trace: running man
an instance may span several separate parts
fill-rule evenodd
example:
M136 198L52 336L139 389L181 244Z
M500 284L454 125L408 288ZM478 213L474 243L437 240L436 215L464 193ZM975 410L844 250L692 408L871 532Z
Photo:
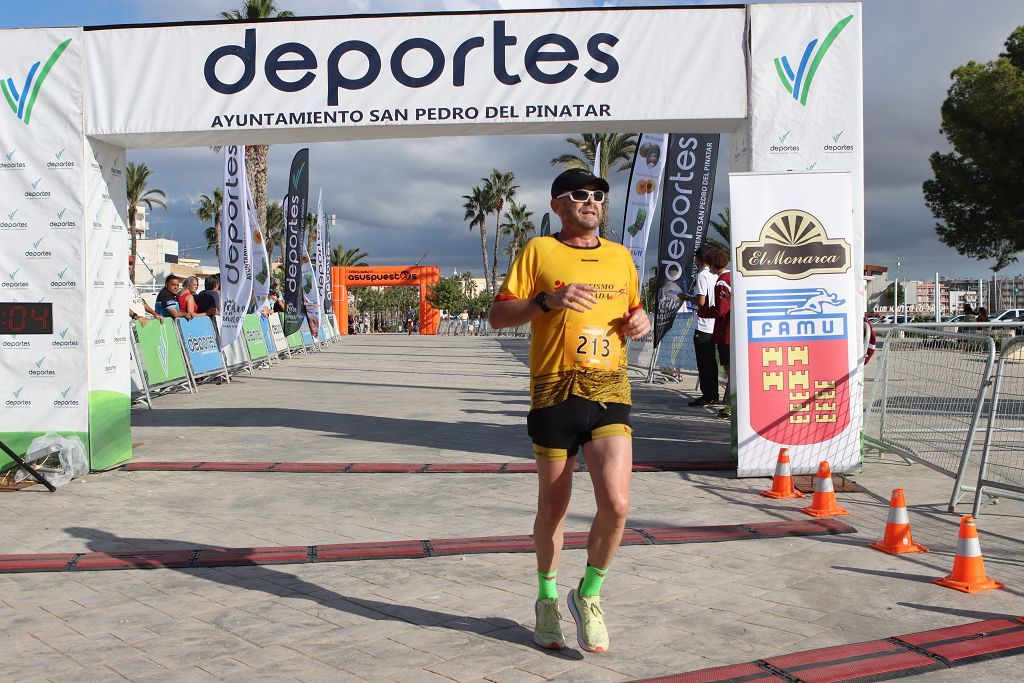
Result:
M578 644L587 652L605 652L610 645L598 594L621 540L628 512L632 456L630 417L631 396L624 339L638 339L650 331L649 319L640 306L637 273L627 248L597 237L609 185L607 181L579 168L561 173L552 184L550 207L562 222L561 233L531 239L516 258L490 312L489 321L493 328L512 327L531 322L532 335L530 351L531 408L527 421L538 469L539 495L534 530L539 585L534 640L540 646L557 650L566 646L561 630L556 580L577 452L582 450L593 484L598 509L588 537L588 565L578 587L568 593L568 607L576 623Z

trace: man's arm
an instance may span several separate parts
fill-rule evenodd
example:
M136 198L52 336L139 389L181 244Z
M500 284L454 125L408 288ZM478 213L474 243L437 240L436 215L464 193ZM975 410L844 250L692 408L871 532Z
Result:
M495 329L518 326L529 322L546 313L531 299L495 299L488 317L489 325ZM595 288L589 285L579 284L572 284L549 294L544 303L553 311L570 309L579 312L592 308L597 299L594 295Z

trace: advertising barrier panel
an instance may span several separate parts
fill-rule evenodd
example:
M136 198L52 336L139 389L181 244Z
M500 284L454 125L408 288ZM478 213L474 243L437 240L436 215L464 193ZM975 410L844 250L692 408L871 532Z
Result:
M856 316L854 263L852 257L853 219L851 174L847 172L730 174L733 257L732 374L736 395L738 476L765 476L773 474L780 446L789 448L793 474L815 473L819 462L827 459L833 472L850 472L860 464L861 374L857 344L863 326Z
M197 317L190 320L182 318L176 319L181 335L182 342L193 374L193 379L224 370L224 362L219 348L212 318L208 317Z
M243 334L248 351L249 358L255 360L263 358L268 355L268 350L261 326L260 319L265 317L254 313L246 316L243 322Z
M261 314L257 314L265 344L267 354L273 357L277 355L278 351L271 327L270 318Z
M309 328L309 320L304 319L299 329L302 345L308 347L314 345L314 339Z
M244 337L240 334L233 342L221 349L223 356L226 368L230 371L236 372L241 369L247 369L251 371L251 366ZM218 328L218 332L220 332L220 320L215 318Z
M187 380L187 370L174 319L165 317L162 321L150 320L144 325L138 321L134 322L143 369L146 375L148 384L151 389L165 384Z

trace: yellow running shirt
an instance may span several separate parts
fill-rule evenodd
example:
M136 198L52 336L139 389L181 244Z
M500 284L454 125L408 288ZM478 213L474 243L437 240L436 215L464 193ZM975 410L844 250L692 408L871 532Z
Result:
M563 244L554 235L530 239L511 267L497 299L531 299L542 291L552 292L572 284L586 284L596 288L597 304L582 313L570 310L552 310L533 319L530 352L531 386L531 408L536 409L559 404L572 395L599 402L631 403L625 342L620 330L627 312L640 308L637 274L628 250L619 244L603 240L595 247L576 247Z

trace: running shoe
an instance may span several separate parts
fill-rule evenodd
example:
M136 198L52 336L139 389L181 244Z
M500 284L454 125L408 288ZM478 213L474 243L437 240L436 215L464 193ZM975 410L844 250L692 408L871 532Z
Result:
M731 411L729 407L725 407L718 411L716 417L720 419L731 419Z
M608 649L609 641L607 630L605 625L599 596L580 596L577 589L570 590L567 600L568 606L577 627L577 637L580 647L586 651L596 653L604 653Z
M535 604L535 613L536 617L534 633L534 642L541 647L548 649L559 650L565 648L565 642L561 628L561 615L558 609L558 599L538 599Z

